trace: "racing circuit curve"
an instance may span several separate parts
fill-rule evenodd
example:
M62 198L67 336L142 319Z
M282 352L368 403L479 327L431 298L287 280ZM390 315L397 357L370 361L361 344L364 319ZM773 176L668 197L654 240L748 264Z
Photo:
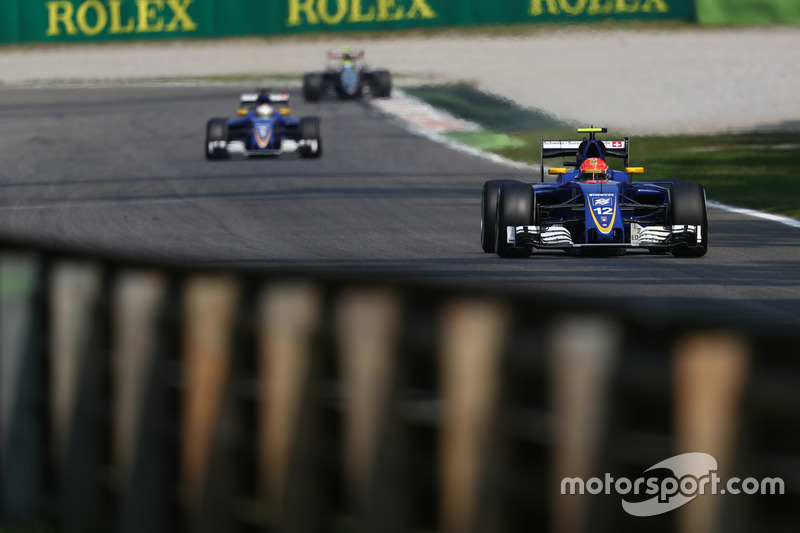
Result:
M292 111L298 116L320 116L326 153L319 159L284 158L275 160L207 161L202 150L207 118L234 113L239 94L254 87L218 86L142 86L75 88L4 88L0 113L4 126L0 141L5 155L0 182L0 233L62 249L76 248L101 253L117 253L137 260L178 262L272 272L331 273L353 278L400 279L440 286L473 287L516 294L539 294L599 305L601 309L625 305L639 311L643 322L680 319L756 319L775 324L796 324L800 314L800 256L795 228L716 209L709 209L710 245L707 256L695 260L633 252L621 257L581 258L560 251L536 252L529 259L509 260L482 252L479 240L480 190L486 179L539 180L535 170L506 166L452 149L410 133L369 106L352 100L306 104L297 91L290 91Z

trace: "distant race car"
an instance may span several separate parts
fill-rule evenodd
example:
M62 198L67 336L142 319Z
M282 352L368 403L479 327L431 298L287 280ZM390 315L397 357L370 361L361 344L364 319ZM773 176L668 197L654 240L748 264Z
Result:
M363 63L364 51L358 50L352 51L346 48L341 51L329 51L327 64L324 72L305 73L303 80L303 95L307 101L317 101L324 98L357 98L367 94L376 97L390 97L392 88L392 78L390 72L386 70L371 70Z
M708 224L705 191L699 183L675 179L644 182L632 181L632 175L644 173L643 167L629 167L629 140L596 140L596 133L607 133L606 128L580 128L577 132L590 134L582 140L541 140L542 183L526 183L510 180L490 180L484 184L482 193L481 242L484 251L506 257L528 257L535 249L589 250L623 253L625 249L646 249L655 253L669 252L678 257L699 257L706 254L708 247ZM548 173L555 176L555 181L544 183L544 159L557 157L575 157L574 161L563 161L564 168L549 168ZM607 158L623 158L625 170L611 170L606 163Z
M205 153L208 160L226 159L232 156L254 157L261 156L278 156L289 153L295 153L304 158L319 158L322 154L322 145L320 121L317 117L293 118L288 107L289 95L284 93L272 93L263 90L250 93L246 93L241 96L237 118L212 118L207 123Z

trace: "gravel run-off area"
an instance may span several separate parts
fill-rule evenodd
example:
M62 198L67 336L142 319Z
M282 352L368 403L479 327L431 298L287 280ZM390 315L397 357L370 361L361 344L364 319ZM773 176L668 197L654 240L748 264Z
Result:
M749 130L776 131L800 131L800 27L755 28L646 30L634 29L592 31L558 28L517 36L462 34L377 38L279 38L125 43L63 46L16 46L0 48L0 84L6 87L64 82L131 81L148 79L217 76L297 75L324 68L326 49L346 45L364 49L369 66L391 69L398 84L470 81L480 89L567 120L607 127L624 134L649 134L708 133Z

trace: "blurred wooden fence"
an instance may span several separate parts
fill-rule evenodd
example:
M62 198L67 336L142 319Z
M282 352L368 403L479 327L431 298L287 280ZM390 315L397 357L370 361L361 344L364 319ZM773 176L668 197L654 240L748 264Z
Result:
M0 261L0 532L350 532L411 533L636 531L698 533L742 531L795 531L800 519L800 361L796 355L800 332L761 334L743 324L730 328L668 323L571 307L549 301L416 287L130 266L117 262L6 249ZM560 495L560 481L566 477L637 477L657 462L686 451L704 451L719 460L720 476L782 477L787 494L768 496L703 496L671 513L649 518L627 516L617 494Z

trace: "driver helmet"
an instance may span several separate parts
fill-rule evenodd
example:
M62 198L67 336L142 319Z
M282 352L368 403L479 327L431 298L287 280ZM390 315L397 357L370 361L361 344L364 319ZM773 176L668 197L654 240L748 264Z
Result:
M352 49L349 47L343 47L341 55L342 65L347 66L353 65L354 63Z
M609 179L610 174L608 165L602 158L588 158L580 165L580 176L583 181L604 181Z
M272 116L274 110L270 100L267 95L260 95L257 100L255 109L257 114L262 117L268 117Z

